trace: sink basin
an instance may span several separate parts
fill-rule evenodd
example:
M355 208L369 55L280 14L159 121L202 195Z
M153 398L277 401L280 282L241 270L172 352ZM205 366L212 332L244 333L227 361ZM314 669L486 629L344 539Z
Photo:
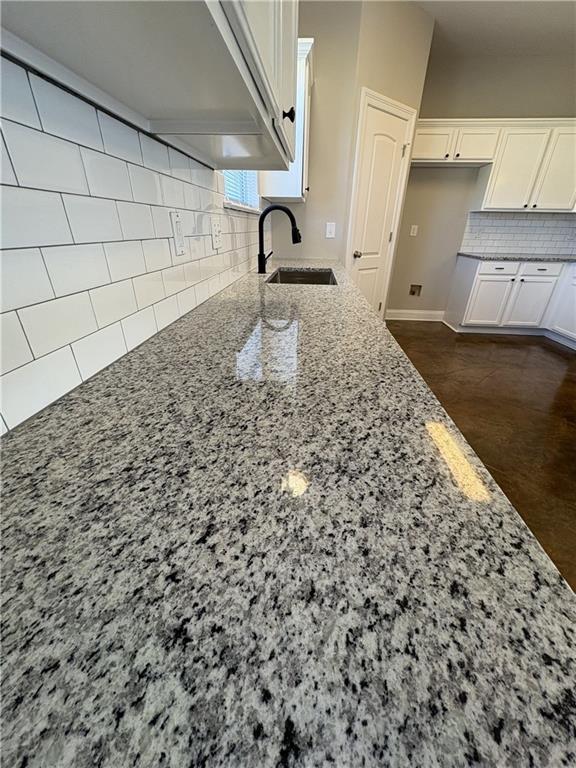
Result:
M268 278L267 283L284 284L317 285L338 285L332 269L326 268L314 268L304 269L280 267Z

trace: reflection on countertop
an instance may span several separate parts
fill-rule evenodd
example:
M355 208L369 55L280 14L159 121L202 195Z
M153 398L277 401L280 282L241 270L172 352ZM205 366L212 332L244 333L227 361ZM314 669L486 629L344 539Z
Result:
M337 286L266 285L255 273L246 276L3 438L3 755L7 765L117 768L121 766L375 766L555 766L571 764L575 752L575 597L387 330L337 266Z

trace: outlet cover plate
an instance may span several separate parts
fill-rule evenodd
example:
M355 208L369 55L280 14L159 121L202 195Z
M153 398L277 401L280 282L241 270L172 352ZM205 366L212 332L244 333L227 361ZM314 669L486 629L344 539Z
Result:
M179 211L171 211L170 214L176 254L180 256L186 254L186 244L183 231L181 215Z
M212 246L213 250L217 250L222 248L222 234L220 218L219 216L211 216L211 230Z

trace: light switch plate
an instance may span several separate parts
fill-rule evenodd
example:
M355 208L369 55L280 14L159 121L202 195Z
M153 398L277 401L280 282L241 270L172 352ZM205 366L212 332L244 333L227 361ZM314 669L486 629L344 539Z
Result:
M179 211L171 211L170 214L176 252L176 255L184 255L186 252L186 244L183 232L181 215Z
M326 222L326 232L325 236L327 239L331 239L335 238L335 230L336 226L335 222Z
M418 234L418 225L414 224L415 225L411 225L410 230L410 236L412 237L416 237Z
M212 246L213 250L217 250L222 248L222 234L220 218L219 216L211 216L211 230Z

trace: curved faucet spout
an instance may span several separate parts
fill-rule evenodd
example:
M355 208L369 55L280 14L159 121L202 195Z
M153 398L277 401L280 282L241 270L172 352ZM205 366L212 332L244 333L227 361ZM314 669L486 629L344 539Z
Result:
M264 222L269 213L275 210L281 210L289 217L292 229L292 243L296 244L301 242L301 235L297 226L296 220L291 210L286 206L277 204L273 204L265 208L260 215L258 225L259 241L258 264L258 274L266 274L266 263L272 252L266 256L264 249Z

